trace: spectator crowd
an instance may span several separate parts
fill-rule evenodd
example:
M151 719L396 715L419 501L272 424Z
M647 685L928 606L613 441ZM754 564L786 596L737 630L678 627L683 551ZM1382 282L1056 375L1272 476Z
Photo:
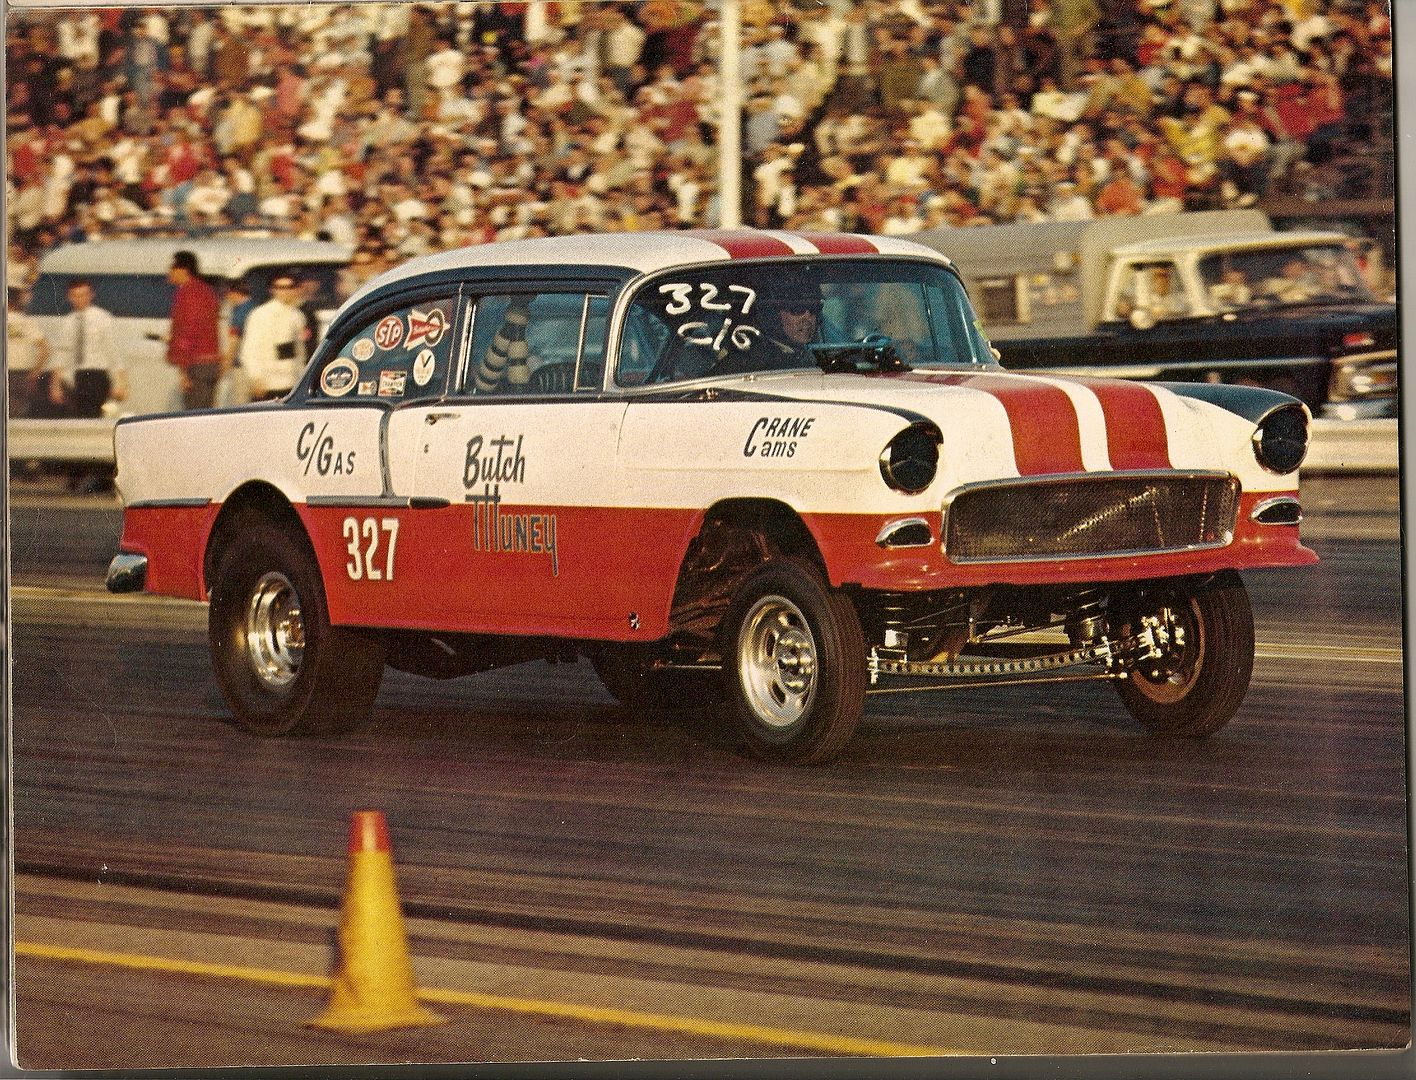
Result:
M695 0L645 0L641 3L529 2L11 10L6 40L8 285L25 288L39 253L60 242L120 234L146 223L192 230L265 222L293 235L346 242L374 270L432 250L543 234L711 226L719 222L716 136L721 98L717 4ZM743 0L743 220L759 226L906 234L933 227L1250 205L1272 191L1300 191L1304 178L1353 147L1391 146L1392 44L1388 6L1372 0Z

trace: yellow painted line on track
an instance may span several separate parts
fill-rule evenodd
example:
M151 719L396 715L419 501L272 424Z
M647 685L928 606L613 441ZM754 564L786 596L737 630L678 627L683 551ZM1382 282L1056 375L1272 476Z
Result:
M592 1023L639 1028L731 1041L748 1041L837 1055L884 1057L926 1057L959 1056L966 1051L763 1026L680 1017L614 1008L444 989L421 989L417 994L423 1001L481 1009L507 1011ZM243 966L204 962L17 941L13 947L17 957L110 966L161 973L228 979L292 988L329 989L331 977Z

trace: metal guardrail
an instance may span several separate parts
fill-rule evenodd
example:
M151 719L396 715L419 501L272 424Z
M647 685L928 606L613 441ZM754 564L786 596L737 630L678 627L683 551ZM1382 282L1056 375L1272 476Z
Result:
M9 419L7 426L8 455L11 460L96 463L114 463L114 418L79 420Z
M1310 473L1394 473L1398 468L1398 433L1396 419L1350 420L1320 420L1313 421L1313 442L1303 471ZM114 463L113 429L115 421L107 418L90 420L10 420L8 424L8 455L11 460Z

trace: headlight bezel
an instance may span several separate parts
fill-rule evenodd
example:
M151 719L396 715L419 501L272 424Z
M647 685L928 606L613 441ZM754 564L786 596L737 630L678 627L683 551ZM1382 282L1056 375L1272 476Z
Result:
M937 478L942 434L937 426L930 422L923 421L913 423L899 432L889 440L879 456L879 468L883 480L890 488L908 495L917 495L927 490Z
M1286 475L1297 471L1305 460L1311 443L1311 419L1308 410L1301 402L1293 401L1276 406L1264 414L1257 422L1251 441L1255 457L1261 467L1275 475Z

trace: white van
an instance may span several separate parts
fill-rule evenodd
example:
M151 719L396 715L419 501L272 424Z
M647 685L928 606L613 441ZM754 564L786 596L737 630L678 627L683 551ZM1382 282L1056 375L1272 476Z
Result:
M44 256L26 308L52 342L60 319L69 312L67 288L76 279L87 279L96 290L95 304L116 316L115 336L129 379L129 395L121 410L127 415L181 410L182 404L177 370L166 363L166 345L174 287L166 279L175 252L187 249L195 254L201 274L223 295L229 282L244 281L258 304L267 300L269 283L280 272L315 278L321 286L314 300L322 312L321 327L343 298L338 291L339 273L351 260L352 250L344 244L283 238L216 237L152 238L101 240L62 245Z

